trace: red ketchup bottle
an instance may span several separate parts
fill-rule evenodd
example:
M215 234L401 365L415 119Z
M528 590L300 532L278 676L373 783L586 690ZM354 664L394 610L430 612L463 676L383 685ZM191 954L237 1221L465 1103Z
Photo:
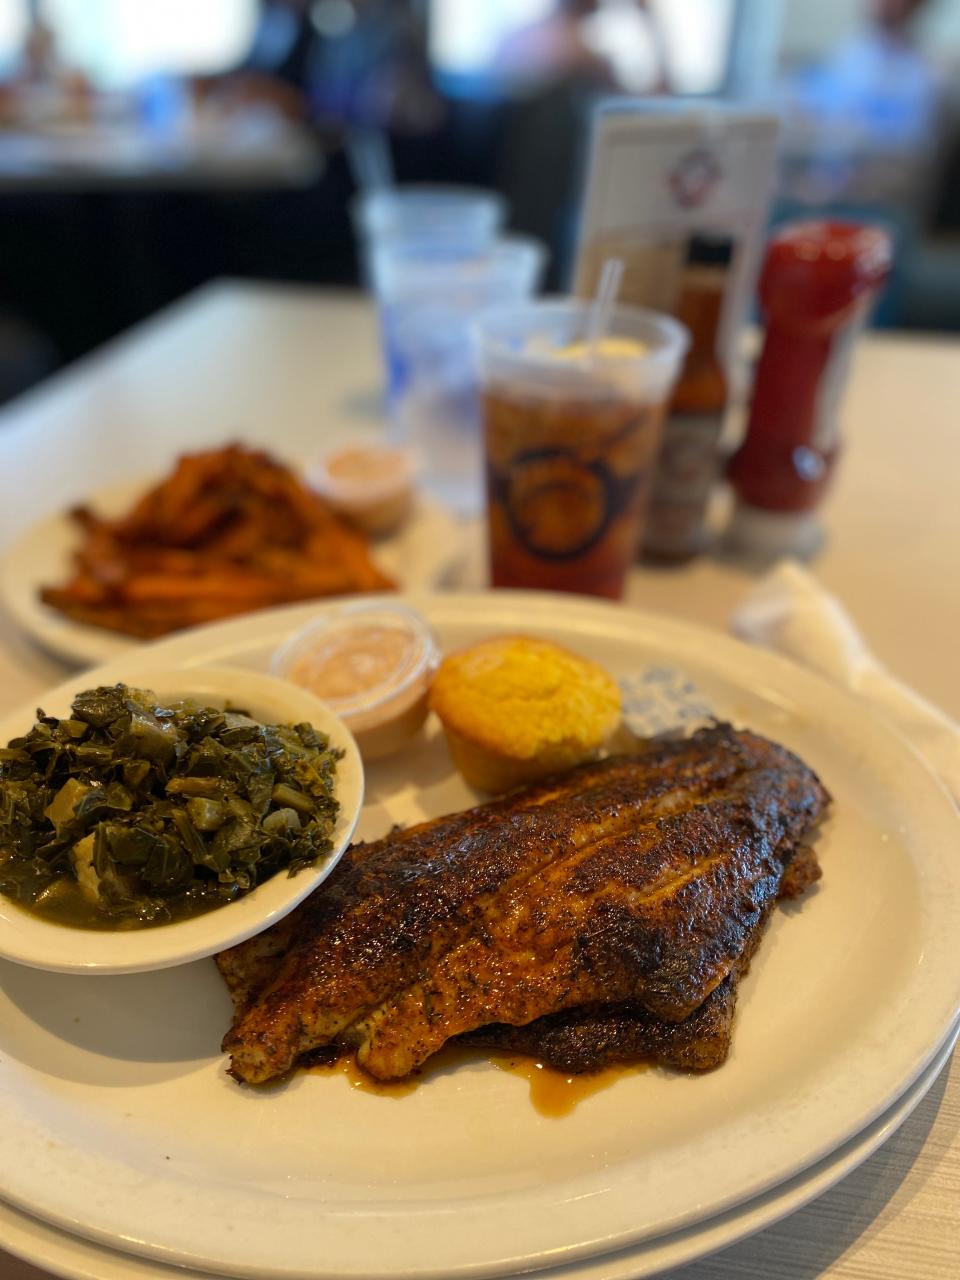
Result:
M770 241L759 285L760 300L767 317L766 338L758 366L749 422L743 443L730 460L727 473L737 499L728 539L732 546L769 556L791 553L808 556L820 546L821 532L815 512L831 479L839 451L838 409L854 343L877 293L889 274L892 249L890 236L880 227L831 220L794 223L779 230Z

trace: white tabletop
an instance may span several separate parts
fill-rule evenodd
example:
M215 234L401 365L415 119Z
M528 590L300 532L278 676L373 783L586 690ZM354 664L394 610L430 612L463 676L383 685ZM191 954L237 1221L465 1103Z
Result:
M37 519L114 482L165 470L177 452L241 437L294 459L304 458L336 431L378 432L381 424L375 321L368 303L350 294L227 283L208 287L62 374L0 414L0 549ZM875 652L903 679L960 719L958 552L960 548L960 503L956 501L957 404L960 399L960 345L955 341L872 334L860 343L843 412L847 448L824 515L830 538L814 568L820 580L843 600ZM822 1275L845 1280L905 1275L915 1280L951 1280L960 1273L960 1066L951 1065L901 1130L858 1171L809 1207L747 1242L673 1274L688 1280L752 1277L762 1280L799 1280ZM635 570L628 588L629 601L721 629L751 579L741 568L706 558L674 571ZM34 696L63 675L63 665L31 646L0 613L0 712ZM0 1252L0 1280L37 1280L43 1273Z

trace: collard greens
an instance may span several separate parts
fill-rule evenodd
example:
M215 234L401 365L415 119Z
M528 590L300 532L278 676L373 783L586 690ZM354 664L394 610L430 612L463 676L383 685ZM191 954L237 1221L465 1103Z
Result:
M120 685L87 690L75 698L69 718L61 720L39 713L31 732L0 750L0 892L41 913L68 919L62 905L71 899L80 905L73 923L112 925L160 923L231 901L282 870L294 874L328 853L339 807L334 795L335 768L342 753L308 724L263 726L241 711L223 711L187 703L159 706L153 693Z

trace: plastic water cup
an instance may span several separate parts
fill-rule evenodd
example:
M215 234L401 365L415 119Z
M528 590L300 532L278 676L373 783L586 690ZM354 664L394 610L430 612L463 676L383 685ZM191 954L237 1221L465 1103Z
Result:
M479 512L483 503L482 454L476 361L471 336L473 320L484 310L507 303L518 304L530 298L539 283L546 257L542 244L524 237L504 237L477 252L455 251L444 246L385 241L373 246L371 253L372 278L380 310L383 346L388 376L388 398L394 438L412 447L419 457L425 482L440 498L464 514Z
M491 580L493 586L539 588L621 598L627 572L637 553L667 405L690 339L686 328L668 316L635 308L614 308L604 337L590 342L591 304L582 300L564 299L496 309L479 319L476 330L480 359Z

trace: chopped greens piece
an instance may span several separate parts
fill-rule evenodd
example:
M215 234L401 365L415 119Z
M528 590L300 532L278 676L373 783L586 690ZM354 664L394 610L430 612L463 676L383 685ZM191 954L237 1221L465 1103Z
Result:
M208 910L237 898L281 871L292 875L329 853L339 808L333 792L337 765L342 753L309 724L264 726L239 709L219 710L186 702L161 707L152 693L120 684L86 691L74 698L70 718L58 720L39 711L31 732L0 749L0 892L39 915L86 928L125 928L164 923Z

